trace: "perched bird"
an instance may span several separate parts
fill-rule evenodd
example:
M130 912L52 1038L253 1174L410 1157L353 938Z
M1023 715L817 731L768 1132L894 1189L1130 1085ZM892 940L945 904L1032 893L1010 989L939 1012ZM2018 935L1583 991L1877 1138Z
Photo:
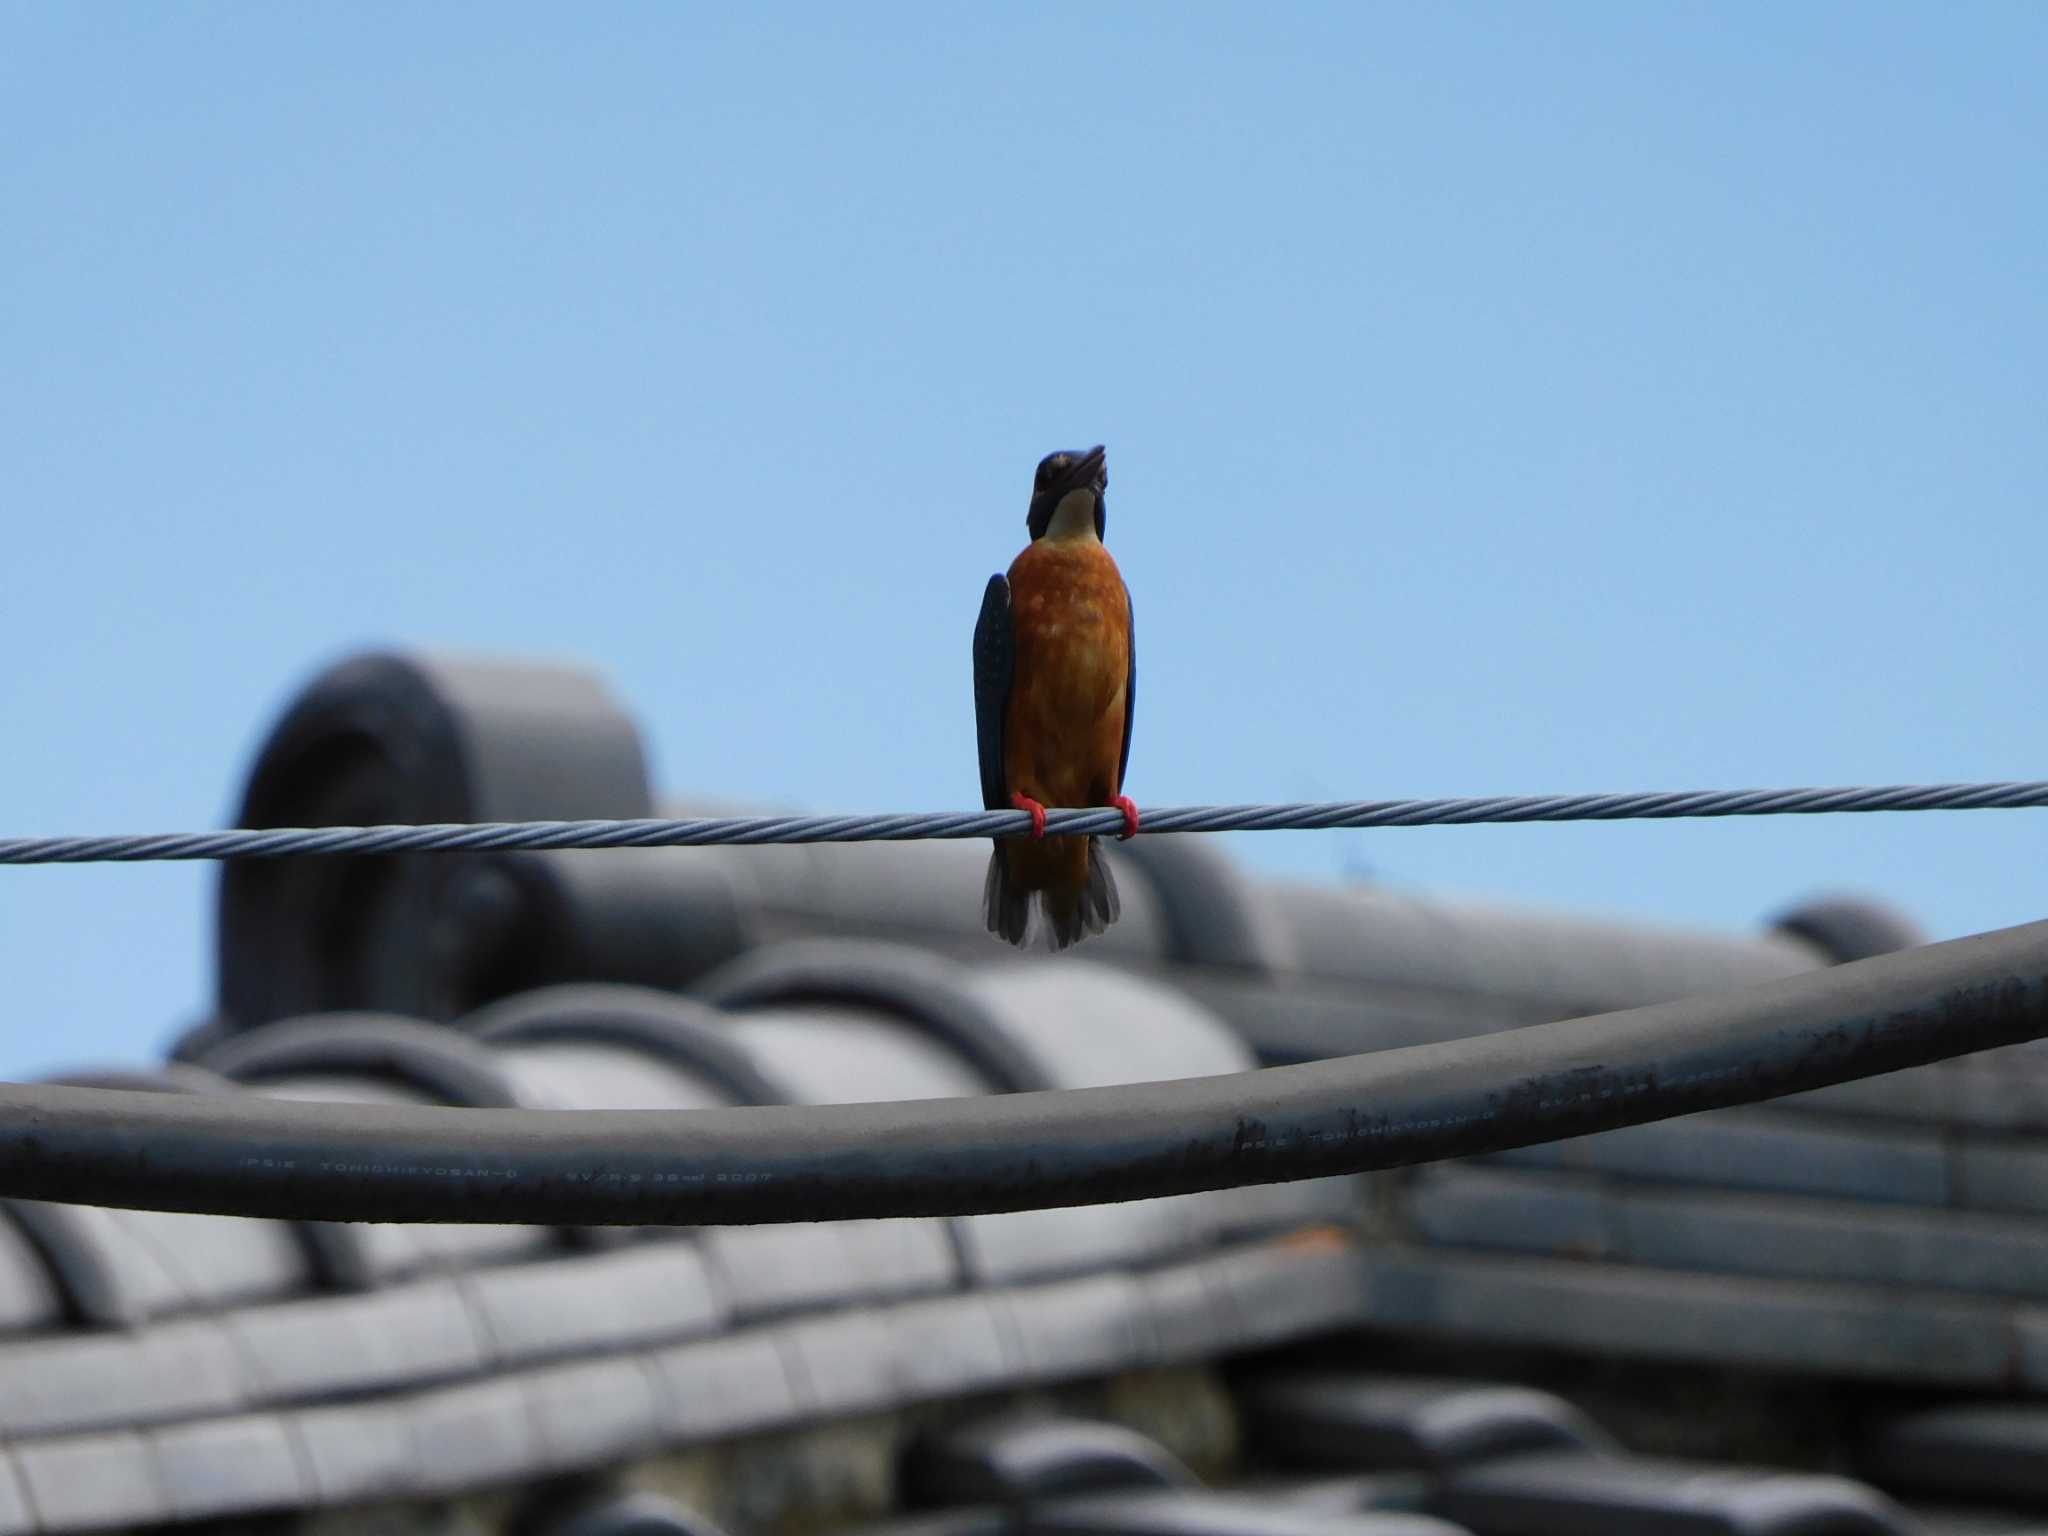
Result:
M1092 837L1044 837L1046 807L1116 806L1125 816L1124 839L1138 832L1139 811L1121 791L1129 756L1135 696L1135 654L1130 593L1104 544L1106 475L1104 447L1050 454L1038 464L1026 523L1032 540L1004 574L989 579L974 637L975 694L983 801L988 809L1024 809L1034 818L1032 836L996 839L984 886L984 917L990 931L1015 944L1024 944L1033 897L1039 898L1054 950L1103 931L1120 912L1116 887Z

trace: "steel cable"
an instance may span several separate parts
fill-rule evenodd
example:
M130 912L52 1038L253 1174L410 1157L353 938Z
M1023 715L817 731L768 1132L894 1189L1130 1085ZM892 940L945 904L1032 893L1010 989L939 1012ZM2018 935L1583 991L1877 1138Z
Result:
M569 821L232 830L198 833L0 838L0 865L211 860L446 851L493 851L966 839L1027 833L1032 823L1026 812L1003 811ZM1300 830L2048 807L2048 781L1456 798L1157 808L1142 812L1143 833ZM1122 817L1114 808L1052 809L1045 820L1048 834L1106 834L1122 831Z

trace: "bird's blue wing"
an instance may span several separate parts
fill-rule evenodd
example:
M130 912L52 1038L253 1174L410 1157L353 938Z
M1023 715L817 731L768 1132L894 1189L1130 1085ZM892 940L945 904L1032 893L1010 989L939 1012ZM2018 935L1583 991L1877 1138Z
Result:
M972 643L980 775L985 809L1008 809L1011 803L1004 767L1004 736L1014 671L1015 646L1010 587L1005 576L998 574L989 579Z
M1127 639L1128 661L1125 712L1118 780L1118 793L1122 793L1129 760L1135 711L1136 683L1136 665L1134 609L1126 586L1125 590L1128 626Z

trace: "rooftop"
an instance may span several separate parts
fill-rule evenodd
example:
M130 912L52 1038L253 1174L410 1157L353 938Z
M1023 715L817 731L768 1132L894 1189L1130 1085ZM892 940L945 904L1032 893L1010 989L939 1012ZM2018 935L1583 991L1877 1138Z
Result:
M272 1222L6 1201L0 1214L0 1536L207 1521L404 1520L394 1528L537 1532L832 1529L1109 1532L2021 1531L2048 1528L2039 1448L2048 1443L2048 1056L2025 1046L1791 1098L1413 1171L1104 1206L956 1218L659 1231ZM1691 933L1248 878L1197 838L1114 845L1125 915L1077 956L1016 955L979 931L980 845L724 848L301 860L227 866L220 882L218 1007L162 1061L72 1079L165 1091L541 1109L899 1100L1197 1076L1476 1034L1738 986L1915 944L1909 919L1850 897L1807 903L1746 934ZM319 677L278 723L248 779L245 825L628 816L709 808L655 797L632 722L596 680L562 669L366 655Z

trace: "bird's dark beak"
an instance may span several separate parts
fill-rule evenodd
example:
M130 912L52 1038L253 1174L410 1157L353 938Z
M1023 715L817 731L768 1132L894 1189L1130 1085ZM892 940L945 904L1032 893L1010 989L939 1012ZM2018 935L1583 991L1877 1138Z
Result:
M1080 488L1099 488L1099 482L1103 479L1106 459L1106 445L1097 445L1076 459L1063 478L1061 493Z

